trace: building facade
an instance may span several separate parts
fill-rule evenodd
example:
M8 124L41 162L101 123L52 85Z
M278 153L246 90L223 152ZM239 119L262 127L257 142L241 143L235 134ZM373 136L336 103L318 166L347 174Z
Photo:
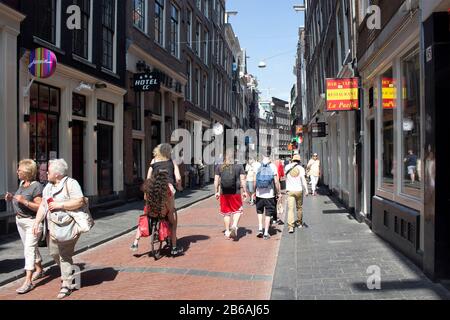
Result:
M288 145L290 144L291 136L290 114L289 109L289 102L274 97L272 99L275 125L273 129L278 130L278 150L275 151L280 158L285 158L291 156L291 153L288 149Z
M93 203L123 198L124 194L123 167L123 145L115 142L123 140L123 103L125 79L125 2L116 0L86 1L73 1L81 7L81 30L68 30L66 22L66 13L68 5L73 4L59 0L50 0L44 2L36 2L20 1L20 10L26 17L21 24L20 47L18 59L18 133L18 159L28 158L35 159L39 167L39 180L44 183L47 179L47 165L49 160L57 158L65 158L69 165L69 175L78 180L85 194L91 198ZM58 64L54 75L45 79L32 78L28 70L30 51L42 46L56 53ZM93 35L101 35L97 40Z

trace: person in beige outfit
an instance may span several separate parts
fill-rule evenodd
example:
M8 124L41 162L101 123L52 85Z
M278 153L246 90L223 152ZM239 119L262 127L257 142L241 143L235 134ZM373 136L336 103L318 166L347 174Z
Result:
M317 153L315 153L312 159L308 162L307 169L307 173L310 177L311 179L312 191L312 195L315 196L317 195L316 188L317 190L317 186L321 173L321 166L319 158Z

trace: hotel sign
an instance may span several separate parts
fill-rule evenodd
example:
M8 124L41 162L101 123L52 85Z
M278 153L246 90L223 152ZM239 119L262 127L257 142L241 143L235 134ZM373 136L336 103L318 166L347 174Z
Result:
M160 90L161 82L159 73L153 72L149 72L151 73L143 73L135 74L134 76L133 83L134 91L137 92L141 92L158 91Z
M326 79L327 94L327 111L331 112L336 111L344 111L359 110L359 78L345 78L343 79Z

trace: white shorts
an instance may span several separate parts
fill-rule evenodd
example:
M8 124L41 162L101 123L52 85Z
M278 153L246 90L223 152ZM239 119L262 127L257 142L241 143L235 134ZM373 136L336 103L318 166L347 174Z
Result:
M416 170L416 166L408 166L408 174L410 175L414 174Z

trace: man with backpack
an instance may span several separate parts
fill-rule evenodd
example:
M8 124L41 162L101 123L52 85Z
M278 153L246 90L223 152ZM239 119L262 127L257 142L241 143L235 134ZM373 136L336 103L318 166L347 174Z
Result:
M215 175L215 183L216 199L220 201L220 214L224 217L225 231L225 238L228 239L232 238L237 240L238 236L238 225L240 218L243 213L243 204L242 197L247 198L247 192L246 187L244 166L234 163L234 150L227 151L224 163L216 166ZM231 221L231 217L233 217L233 224L230 229ZM243 191L242 196L241 197L241 190Z
M275 198L277 195L281 199L281 191L277 167L270 161L269 157L264 157L260 167L258 168L255 182L256 194L256 208L257 210L259 227L258 232L258 238L264 238L264 240L270 239L269 231L271 218L276 212L276 203ZM265 212L264 230L263 227L263 216Z
M303 226L303 195L308 196L309 193L305 176L305 170L300 164L301 159L299 154L293 157L293 163L288 165L285 169L286 171L286 188L288 196L288 223L289 233L294 233L294 229L296 225L300 228L304 227ZM294 221L294 212L296 206L297 208L297 221Z

